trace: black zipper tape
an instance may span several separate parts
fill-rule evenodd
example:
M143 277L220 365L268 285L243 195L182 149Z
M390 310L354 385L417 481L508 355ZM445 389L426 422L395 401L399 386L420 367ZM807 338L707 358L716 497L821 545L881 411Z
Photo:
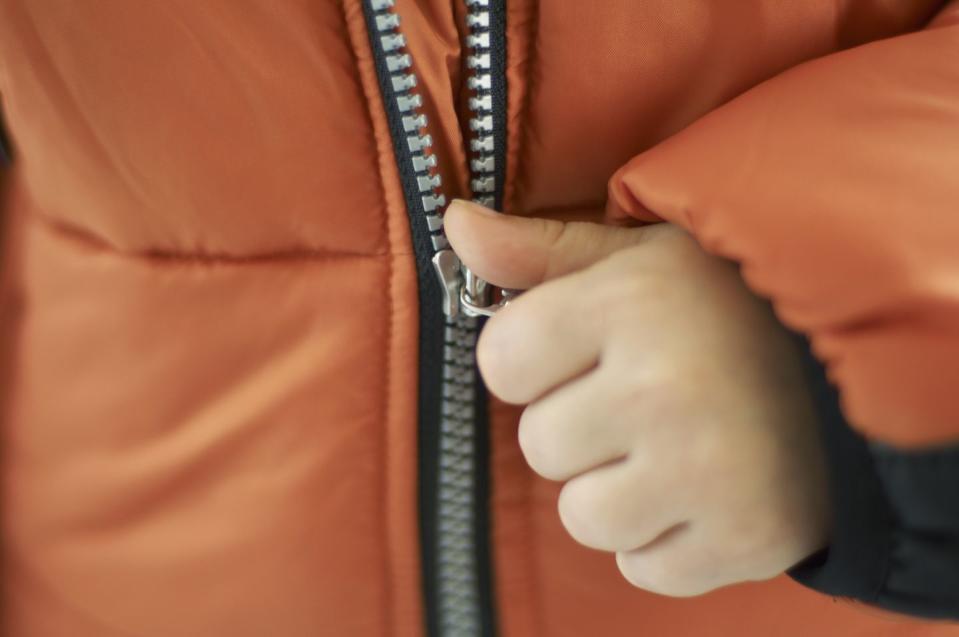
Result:
M492 481L490 461L491 443L488 408L489 402L488 393L483 382L479 379L476 390L476 457L475 500L478 504L478 509L475 513L476 529L475 533L481 606L481 618L484 637L492 637L498 633L492 548L490 531L493 523L490 502L492 491ZM506 178L508 128L507 124L508 86L506 71L507 54L506 19L506 0L490 0L490 15L491 89L493 118L495 189L494 194L495 208L503 212L504 186ZM481 330L485 322L484 318L479 325ZM481 378L477 369L477 379Z
M507 53L506 22L506 0L490 0L490 45L492 66L491 67L491 92L493 100L495 168L495 195L496 209L503 211L503 194L506 178L508 126L507 121L508 87L506 72Z
M418 276L419 321L418 416L419 524L427 635L439 635L436 610L436 556L434 550L437 532L434 521L437 514L436 489L438 468L435 463L438 455L445 319L441 309L442 297L431 260L434 250L411 161L412 154L405 142L406 137L400 111L391 96L390 73L378 39L374 13L369 2L363 1L363 8L381 94L389 126L409 218Z

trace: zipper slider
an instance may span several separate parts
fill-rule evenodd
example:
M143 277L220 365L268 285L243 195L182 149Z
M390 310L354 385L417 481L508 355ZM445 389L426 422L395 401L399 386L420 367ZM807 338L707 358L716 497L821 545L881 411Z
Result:
M444 315L451 319L458 317L460 306L460 289L462 285L461 262L453 250L447 248L437 251L432 258L434 270L439 280L443 296L442 307Z
M506 307L515 294L512 290L502 290L502 300L492 304L492 286L463 265L457 255L450 249L439 250L433 257L432 261L441 286L443 297L443 313L449 318L455 318L461 313L469 317L492 316L501 309Z

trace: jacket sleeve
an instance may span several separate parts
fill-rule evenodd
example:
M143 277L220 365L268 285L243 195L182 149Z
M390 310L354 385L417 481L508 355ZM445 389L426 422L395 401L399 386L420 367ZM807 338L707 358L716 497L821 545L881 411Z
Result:
M819 413L820 431L830 472L830 486L834 527L830 546L790 571L790 575L799 582L830 595L855 599L902 613L937 619L959 619L959 445L906 450L870 441L848 424L839 406L838 390L827 380L822 364L801 341L809 384Z
M834 540L828 551L799 568L795 576L820 590L919 615L959 618L959 1L953 1L925 30L859 47L806 63L753 89L628 163L610 180L610 215L669 221L685 226L708 251L740 262L745 280L756 292L771 299L781 320L810 341L823 417L823 439L831 466L835 513ZM831 387L839 391L830 407Z

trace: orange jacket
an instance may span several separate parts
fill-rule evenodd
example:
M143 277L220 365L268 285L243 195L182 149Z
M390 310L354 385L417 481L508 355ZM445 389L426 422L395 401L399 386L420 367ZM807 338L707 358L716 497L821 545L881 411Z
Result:
M420 636L425 623L419 512L418 370L439 362L420 361L417 271L404 194L360 0L136 1L0 0L0 93L15 152L4 209L4 354L2 627L8 637L205 637ZM748 282L775 300L784 322L809 334L844 392L848 416L861 429L891 442L917 444L959 436L959 403L950 400L959 374L959 290L956 286L959 185L959 15L939 0L548 1L509 0L506 18L508 100L503 208L510 213L600 219L611 187L614 213L682 222L715 252L743 261ZM578 547L562 531L555 510L556 489L525 468L515 441L516 409L492 404L488 460L492 589L498 634L504 637L627 636L945 637L959 628L868 613L804 589L788 579L736 587L692 600L662 599L628 587L608 556ZM431 0L397 0L444 183L450 196L469 193L464 4Z

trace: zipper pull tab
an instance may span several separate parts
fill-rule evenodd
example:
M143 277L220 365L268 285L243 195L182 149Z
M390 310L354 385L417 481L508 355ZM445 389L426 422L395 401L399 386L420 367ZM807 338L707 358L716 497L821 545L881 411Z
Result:
M461 267L463 279L463 284L460 289L460 302L461 308L466 314L471 316L484 315L483 310L489 306L489 301L491 297L491 288L487 282L477 276L466 266Z
M512 290L501 290L501 300L495 303L491 303L493 287L489 283L475 275L472 271L463 266L463 284L460 290L460 304L462 312L468 316L477 317L481 316L491 317L502 308L506 307L515 294Z
M445 316L451 319L455 318L459 315L462 280L462 266L461 262L453 250L447 248L436 252L432 258L433 266L439 280L443 297L442 302L442 310Z
M490 317L508 304L517 294L514 290L501 290L501 300L495 303L491 302L493 288L489 284L463 265L457 255L449 248L437 252L433 257L432 261L441 286L443 297L442 308L445 315L450 318L456 318L460 313L472 317Z
M461 288L460 299L460 303L463 313L469 316L477 317L481 316L486 317L492 317L500 310L508 306L511 301L518 294L515 290L500 289L501 299L495 303L489 303L490 291L488 283L482 282L487 286L486 297L485 301L478 302L470 298L465 287Z

